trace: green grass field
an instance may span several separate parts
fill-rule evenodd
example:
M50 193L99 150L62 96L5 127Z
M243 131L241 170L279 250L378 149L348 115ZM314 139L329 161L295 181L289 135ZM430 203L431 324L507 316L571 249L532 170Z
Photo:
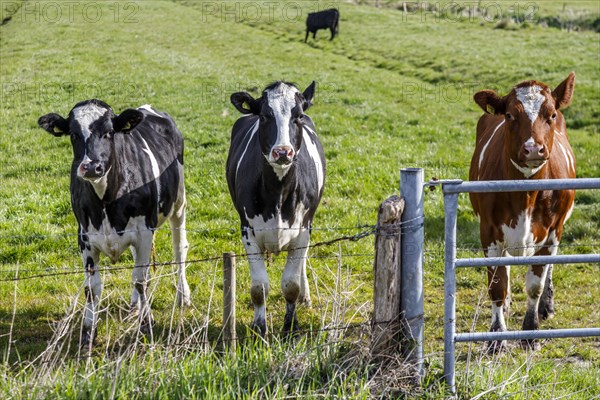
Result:
M572 32L530 24L512 30L495 28L498 21L445 18L344 2L296 2L160 0L108 2L1 1L2 18L13 15L0 29L0 398L342 398L364 398L394 395L421 398L443 398L449 395L443 384L443 199L439 190L425 194L425 334L426 372L421 389L411 386L402 367L377 371L368 360L369 322L372 309L373 236L310 250L309 271L314 306L299 308L299 323L310 332L292 347L273 338L269 346L244 341L233 356L217 352L222 322L222 272L218 257L229 250L243 255L236 214L230 201L224 174L230 130L239 114L229 102L230 93L245 89L257 96L266 84L281 79L296 82L302 89L315 79L318 91L310 112L324 146L328 164L326 190L314 222L313 243L356 234L375 223L379 202L398 192L399 168L423 167L427 177L466 179L480 111L471 98L476 91L489 87L503 93L522 80L535 78L555 87L573 70L577 73L575 97L565 115L580 177L600 177L600 36L592 30ZM122 256L115 269L102 257L104 286L98 344L89 358L78 358L77 343L83 305L83 276L69 196L69 173L72 154L69 139L52 137L36 126L38 117L51 111L66 115L77 101L100 97L117 111L148 103L171 114L184 134L190 251L188 273L194 306L181 312L173 307L175 292L173 266L158 266L152 273L152 305L156 322L154 341L139 337L126 312L131 286L130 255ZM515 344L505 355L487 356L483 344L457 345L459 398L572 399L600 398L600 342L590 338L546 340L540 352L528 353ZM557 312L555 319L542 323L542 329L600 326L600 271L597 265L567 265L554 268ZM565 229L560 253L598 253L600 248L600 192L579 191L575 211ZM488 330L490 313L484 270L469 270L458 273L458 331ZM341 9L340 36L330 42L324 30L304 44L305 13L333 4ZM478 226L466 196L460 197L458 216L459 255L479 255ZM280 330L285 307L279 286L283 254L269 264L272 291L267 302L270 329ZM252 320L247 262L238 258L238 334L243 337ZM524 268L514 267L509 329L519 329L525 311ZM600 7L596 1L555 2L538 2L540 16L551 16L564 10L597 17ZM156 262L168 262L172 258L169 233L165 227L156 237ZM336 328L354 326L344 334Z

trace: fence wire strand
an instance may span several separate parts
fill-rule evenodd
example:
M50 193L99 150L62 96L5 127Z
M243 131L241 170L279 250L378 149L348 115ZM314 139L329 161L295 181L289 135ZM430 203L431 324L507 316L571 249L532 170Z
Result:
M362 229L359 233L352 235L344 235L305 246L288 249L288 251L329 246L339 242L355 242L372 235L383 237L402 235L424 226L424 216L419 216L411 219L393 224L387 224L384 231L377 225L359 225L351 227L325 227L311 228L311 230L326 231L342 231ZM19 275L30 272L36 272L40 270L24 269L19 267L18 269L0 269L0 273L6 275L14 275L13 277L0 279L0 283L77 274L83 272L79 267L67 268L45 268L47 272L24 276ZM127 265L99 266L94 272L113 272L138 268L169 266L175 266L180 263L173 261L166 261L162 262L153 262L143 265ZM77 233L73 234L67 233L61 234L5 235L0 238L41 239L56 237L68 237L81 235ZM222 260L222 255L195 259L186 260L184 265L189 265ZM240 231L232 228L218 228L216 229L186 229L186 232L200 232L204 234L210 234L217 231L229 231L234 234ZM457 248L457 252L468 252L474 254L481 254L485 249L469 243L467 247ZM558 248L567 248L588 247L595 248L600 247L600 243L578 243L574 244L560 244ZM255 257L264 257L264 252L237 254L236 257L251 260ZM335 258L340 255L311 255L303 258L318 259ZM255 229L255 231L294 230L307 228L267 228L265 229ZM347 257L365 257L374 256L373 253L354 254L350 253L341 255ZM443 253L443 248L431 250L424 250L424 254L436 254ZM505 251L529 249L528 246L506 247ZM176 230L180 228L157 228L152 231L170 231ZM123 230L110 234L121 234L138 231ZM105 235L100 233L86 233L86 235ZM538 248L550 247L542 245Z

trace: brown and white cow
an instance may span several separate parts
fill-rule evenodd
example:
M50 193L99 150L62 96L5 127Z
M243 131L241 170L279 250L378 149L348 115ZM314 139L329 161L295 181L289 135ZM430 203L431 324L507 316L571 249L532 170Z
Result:
M532 80L523 82L514 87L508 95L502 97L492 90L483 90L474 95L475 102L486 112L479 120L477 127L476 148L471 161L469 176L470 181L576 178L575 159L567 137L565 119L560 111L569 105L573 96L575 76L573 72L553 90L543 83ZM556 254L563 230L563 224L569 217L573 207L575 194L574 190L542 191L493 193L471 193L470 197L473 208L480 219L480 239L486 257L546 255ZM539 328L539 318L546 319L554 315L552 276L552 265L531 265L526 276L527 308L523 323L523 330L534 330ZM510 294L510 266L502 267L488 267L488 289L492 304L491 331L507 331L503 314ZM505 344L502 340L489 343L489 351L499 351ZM533 341L522 343L531 346L540 346Z

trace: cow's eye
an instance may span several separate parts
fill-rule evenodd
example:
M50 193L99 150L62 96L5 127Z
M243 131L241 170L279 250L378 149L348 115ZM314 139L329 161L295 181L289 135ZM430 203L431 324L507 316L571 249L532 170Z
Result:
M510 121L513 121L514 119L513 115L509 112L508 111L505 115L506 119Z
M550 117L548 121L550 123L551 123L556 120L557 116L557 114L555 111Z
M270 119L270 117L264 114L261 114L260 117L260 122L265 123Z

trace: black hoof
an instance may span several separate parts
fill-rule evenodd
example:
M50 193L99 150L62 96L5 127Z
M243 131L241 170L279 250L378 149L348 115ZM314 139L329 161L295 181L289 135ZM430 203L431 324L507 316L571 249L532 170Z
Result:
M263 338L266 336L267 332L266 322L263 318L258 320L254 321L251 327L252 331L259 335L259 336Z
M97 328L93 330L93 332L92 333L91 329L82 328L80 339L80 348L84 349L88 351L92 349L93 345L95 344L97 333Z
M151 334L152 330L152 328L154 325L154 320L153 318L148 321L145 321L140 324L140 332L145 335L147 335Z
M523 349L533 351L537 351L541 350L541 343L537 340L533 339L530 339L526 340L521 340L520 344Z
M542 304L540 301L540 305L538 309L538 315L539 319L544 320L548 320L553 318L555 313L553 301L546 303Z
M282 331L282 335L285 339L295 335L299 329L299 325L297 319L295 309L296 311L296 304L287 302L286 307L286 313L284 319L284 323Z
M486 349L487 353L491 355L503 353L506 349L506 341L498 340L494 341L491 341L487 343L487 347Z

